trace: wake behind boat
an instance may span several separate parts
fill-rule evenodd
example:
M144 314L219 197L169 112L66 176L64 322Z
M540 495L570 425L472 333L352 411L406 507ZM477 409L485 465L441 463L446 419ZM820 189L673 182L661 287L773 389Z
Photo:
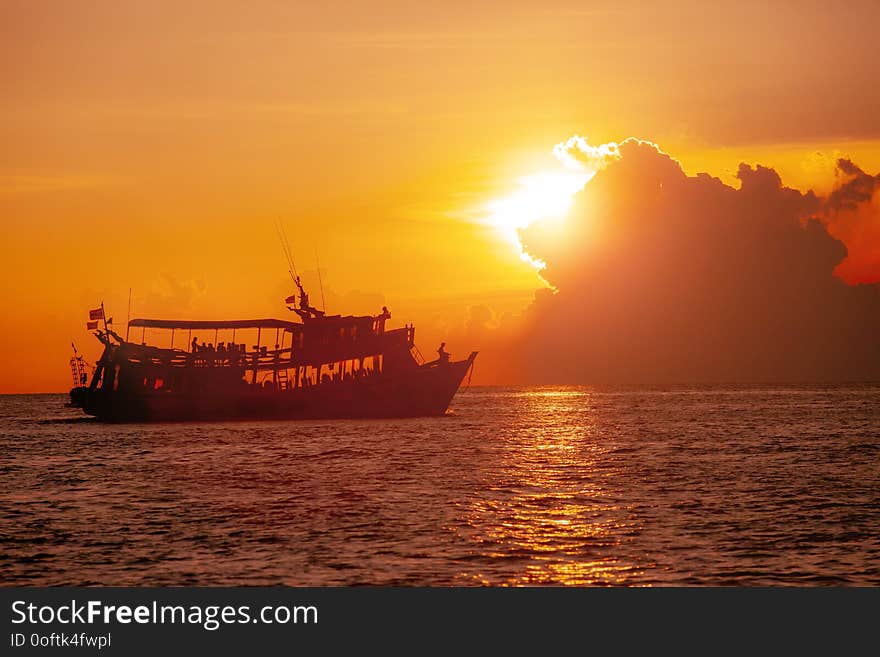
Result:
M437 360L428 363L417 360L413 325L386 331L385 324L391 315L385 307L379 316L327 315L309 305L308 296L297 278L299 307L289 308L301 318L299 322L276 319L193 321L130 319L125 340L104 322L103 330L97 328L97 321L105 319L103 307L92 312L90 327L105 347L89 380L79 356L71 359L75 387L70 392L71 404L104 421L154 421L295 418L380 418L443 415L475 359L476 351L463 360L452 361L441 344ZM171 330L171 349L148 345L144 339L147 329ZM236 341L243 331L257 329L256 345ZM173 348L176 332L187 332L187 349ZM214 343L199 343L197 335L214 331ZM141 328L141 344L127 340L131 330ZM263 338L274 330L275 343L262 345ZM217 343L221 331L231 335L231 340ZM285 300L294 304L296 295Z

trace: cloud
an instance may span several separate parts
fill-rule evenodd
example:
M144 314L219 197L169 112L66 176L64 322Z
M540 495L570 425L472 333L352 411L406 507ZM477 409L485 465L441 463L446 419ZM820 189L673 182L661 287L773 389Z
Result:
M303 270L299 272L304 287L309 295L311 304L320 309L325 309L330 314L378 315L386 302L385 296L380 293L355 289L342 292L336 290L332 284L333 276L322 265L319 278L318 269ZM284 279L279 284L278 291L274 293L272 299L276 300L296 293L296 289L290 279Z
M190 279L182 280L164 271L153 282L150 289L143 299L138 300L139 314L147 316L153 315L170 317L181 316L188 312L193 306L195 301L204 296L206 292L206 284L201 280Z
M483 303L477 305L473 305L468 308L468 314L466 322L465 334L470 338L476 337L480 338L484 337L497 328L497 324L495 314L491 308Z
M849 284L880 283L880 176L867 174L850 160L841 158L837 162L837 182L833 190L823 202L821 211L816 215L826 226L829 233L844 244L847 250L846 258L836 267L833 273Z
M829 215L842 222L841 212L854 212L876 201L876 180L847 161L839 164L842 182L832 195L825 198L785 187L774 169L741 165L738 174L740 188L731 187L708 175L687 176L676 161L653 144L633 139L620 143L617 155L576 195L563 235L546 236L539 221L521 232L527 251L548 264L543 274L558 291L541 290L526 313L518 337L494 351L500 378L532 382L829 381L880 379L880 288L871 285L851 286L832 274L847 256L847 247L826 228Z
M567 167L581 171L596 172L604 169L608 162L620 157L618 143L610 142L596 146L591 146L583 136L575 135L566 141L555 145L552 153Z

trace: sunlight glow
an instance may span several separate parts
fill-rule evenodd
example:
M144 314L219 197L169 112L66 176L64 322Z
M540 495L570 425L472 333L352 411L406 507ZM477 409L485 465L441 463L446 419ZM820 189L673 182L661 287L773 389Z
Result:
M595 175L595 171L551 171L524 176L518 180L519 187L507 197L490 201L486 206L489 213L487 222L497 227L506 238L519 249L520 257L531 264L538 270L542 270L546 265L539 259L533 257L524 251L519 235L520 230L539 220L564 218L570 208L573 196Z
M567 140L555 145L552 151L554 156L564 168L532 174L518 179L519 187L508 196L490 201L485 208L488 213L485 221L499 229L502 235L516 247L522 260L529 263L539 272L546 268L546 263L526 252L519 233L536 221L550 219L560 220L566 217L571 206L573 198L596 173L605 168L609 161L620 158L619 146L615 141L593 146L582 136L574 135Z

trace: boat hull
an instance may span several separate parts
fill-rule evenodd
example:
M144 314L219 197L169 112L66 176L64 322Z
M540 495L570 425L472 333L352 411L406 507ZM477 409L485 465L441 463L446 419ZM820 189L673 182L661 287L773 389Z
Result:
M144 391L130 392L99 388L74 388L71 392L71 404L102 421L115 422L217 421L257 419L392 418L444 415L476 356L475 351L465 360L432 366L422 366L407 371L387 373L365 380L328 383L289 390L280 390L247 384L208 392L186 394L161 391Z

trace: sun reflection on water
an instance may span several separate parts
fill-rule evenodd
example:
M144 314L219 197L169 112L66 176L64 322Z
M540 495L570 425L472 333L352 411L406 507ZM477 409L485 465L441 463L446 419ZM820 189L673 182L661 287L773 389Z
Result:
M504 427L506 448L500 463L486 472L486 489L465 510L462 537L479 545L480 552L491 563L476 563L460 575L463 580L489 585L621 585L642 572L637 566L618 557L616 549L634 529L627 509L614 502L614 494L605 484L615 473L603 457L612 446L602 443L590 391L554 389L518 393L515 415L508 427Z

